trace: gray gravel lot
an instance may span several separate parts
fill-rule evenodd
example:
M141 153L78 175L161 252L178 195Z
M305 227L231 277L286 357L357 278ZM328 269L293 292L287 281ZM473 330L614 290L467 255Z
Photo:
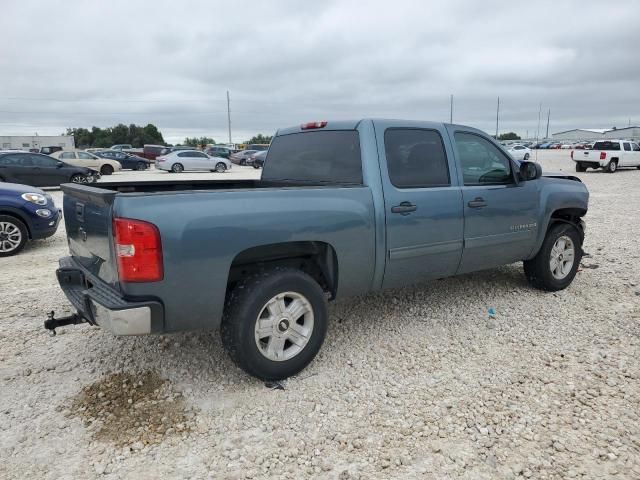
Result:
M550 478L640 478L640 226L640 170L627 170L612 175L598 172L578 174L591 190L585 249L589 254L570 289L550 295L528 287L520 264L339 302L330 308L331 322L325 344L316 360L303 373L283 383L284 390L270 389L237 369L225 355L217 333L192 333L161 337L117 338L91 326L68 327L51 339L42 328L45 312L54 308L59 316L71 311L55 280L56 260L68 252L63 227L49 240L34 242L19 256L0 259L0 478L341 478L463 478L467 479ZM574 171L567 151L541 151L538 159L545 169ZM113 179L169 176L154 171L116 174ZM237 168L229 176L254 176L260 172ZM61 206L61 192L53 191L54 198ZM487 318L490 307L497 311L494 319ZM200 178L217 174L189 174Z

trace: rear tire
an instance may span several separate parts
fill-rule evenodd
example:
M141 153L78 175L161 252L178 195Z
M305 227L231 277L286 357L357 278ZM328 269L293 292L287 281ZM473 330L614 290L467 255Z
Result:
M524 160L527 161L528 161L530 157L529 153L526 153L524 156Z
M224 173L227 169L226 165L222 162L220 162L216 164L216 166L215 171L218 173Z
M244 159L240 161L240 165L242 166L246 166L246 159L245 161Z
M574 225L563 223L559 223L550 227L539 251L534 258L523 262L525 274L530 284L535 288L547 291L557 291L566 288L574 279L582 257L582 246L581 237ZM569 266L567 259L572 248L572 262ZM558 267L561 261L564 264ZM558 261L560 253L562 255ZM570 248L564 249L565 246Z
M180 173L184 171L184 169L183 165L179 163L172 164L171 171L175 173Z
M240 281L228 296L221 326L221 334L224 347L235 363L246 372L262 380L280 380L298 373L312 361L324 341L328 322L327 303L323 290L313 278L301 271L287 268L277 268L259 273Z
M112 175L114 171L114 168L110 165L103 165L100 170L100 173L103 175Z
M24 247L28 238L28 231L25 224L20 220L12 216L0 215L0 257L5 257L14 255L20 252Z
M604 170L608 173L615 173L617 169L617 161L615 160L611 160L607 165Z
M575 170L576 168L576 172L585 172L587 168L583 164L579 163L576 163Z

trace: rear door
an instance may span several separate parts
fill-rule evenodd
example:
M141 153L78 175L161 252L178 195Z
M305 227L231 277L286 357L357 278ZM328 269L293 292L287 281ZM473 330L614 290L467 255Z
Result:
M463 243L463 213L461 192L458 183L452 152L443 127L438 125L412 128L400 127L378 122L375 127L379 153L385 205L387 250L383 287L395 287L424 280L449 276L456 272L461 258Z
M640 146L636 143L632 142L631 144L631 148L632 150L630 155L631 157L632 166L636 166L636 167L640 166Z
M464 249L458 274L499 266L527 258L534 245L538 230L537 219L538 214L540 181L516 182L516 164L490 140L477 131L469 131L453 126L449 126L454 142L460 173L459 180L462 185L462 191L464 214Z

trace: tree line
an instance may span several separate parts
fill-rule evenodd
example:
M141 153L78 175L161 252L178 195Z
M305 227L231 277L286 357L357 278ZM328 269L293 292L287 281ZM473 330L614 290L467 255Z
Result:
M99 148L107 148L117 144L130 144L135 148L140 148L147 144L167 145L162 134L155 125L151 124L144 126L119 124L112 127L102 128L94 126L90 129L79 127L66 129L66 135L74 135L75 143L78 148L96 147ZM209 144L216 144L216 141L212 138L204 136L202 137L185 137L183 145L197 147ZM245 142L245 144L270 144L272 137L261 134L257 134Z

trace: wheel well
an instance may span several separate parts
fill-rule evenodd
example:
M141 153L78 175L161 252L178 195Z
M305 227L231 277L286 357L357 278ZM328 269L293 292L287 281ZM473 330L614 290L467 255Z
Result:
M8 211L0 210L0 215L9 216L14 218L22 222L25 226L27 230L29 239L33 238L32 237L31 229L29 223L25 218L18 214L12 211Z
M610 161L615 161L617 163L619 161L618 157L612 157Z
M264 245L250 248L239 253L234 259L230 268L227 284L227 293L242 279L259 271L279 266L299 269L314 278L323 289L331 295L331 299L335 298L338 282L338 266L336 253L332 246L324 242L306 241L302 242L289 242Z
M576 227L582 238L584 237L584 232L580 222L581 217L583 217L586 213L586 209L576 208L567 208L565 209L560 209L553 212L549 223L549 227L557 223L568 223Z

